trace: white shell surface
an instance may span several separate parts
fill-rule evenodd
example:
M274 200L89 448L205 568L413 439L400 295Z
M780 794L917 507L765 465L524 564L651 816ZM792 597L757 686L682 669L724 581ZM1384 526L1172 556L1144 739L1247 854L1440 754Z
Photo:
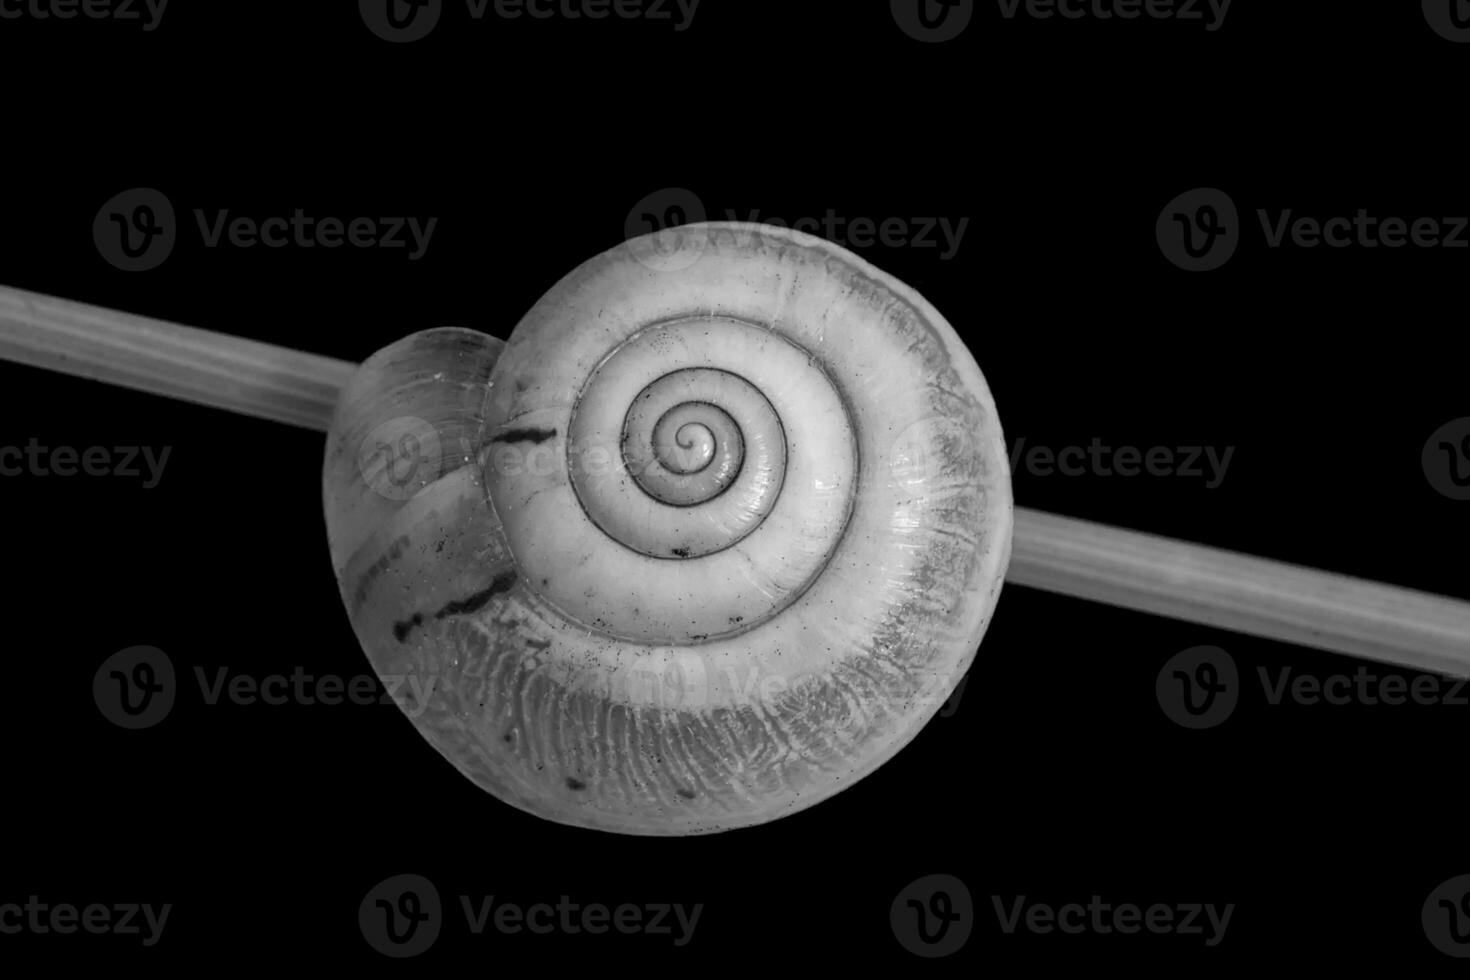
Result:
M502 344L472 331L425 331L370 358L344 396L328 447L324 489L334 566L356 632L379 674L409 677L425 696L403 706L422 733L470 778L500 799L554 821L631 834L696 834L759 823L796 811L838 792L895 754L937 710L970 665L993 609L1009 553L1013 503L1001 429L984 377L953 329L920 295L843 249L809 235L763 226L708 223L633 241L586 262L554 286ZM740 420L747 472L662 499L626 470L664 456L667 445L622 455L633 405L706 405L712 425L677 425L703 460L725 418ZM401 459L418 446L422 472L390 466L395 445ZM780 479L761 470L780 455Z

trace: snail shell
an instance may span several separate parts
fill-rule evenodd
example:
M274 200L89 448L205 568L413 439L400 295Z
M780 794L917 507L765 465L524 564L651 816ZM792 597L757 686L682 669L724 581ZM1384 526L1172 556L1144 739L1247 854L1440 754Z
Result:
M832 796L894 756L938 709L968 668L993 610L1010 552L1012 500L1003 438L990 392L974 360L941 314L916 293L847 251L808 234L760 225L709 222L634 240L587 261L555 285L518 324L507 342L453 327L413 334L370 357L343 393L326 452L324 495L332 561L354 630L378 673L424 736L469 778L501 800L552 821L630 834L695 835L770 821Z

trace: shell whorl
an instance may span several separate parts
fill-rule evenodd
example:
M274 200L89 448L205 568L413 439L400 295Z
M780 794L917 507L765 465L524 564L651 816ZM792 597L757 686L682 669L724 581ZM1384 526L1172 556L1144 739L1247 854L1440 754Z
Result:
M474 331L425 331L373 355L344 395L329 445L324 489L334 561L355 630L379 673L431 678L429 693L405 708L428 740L473 780L500 798L547 819L631 834L692 834L758 823L793 812L837 792L899 751L938 708L968 667L991 614L1009 554L1012 502L1001 432L985 379L947 322L916 293L833 244L797 232L757 225L705 224L635 240L586 262L551 289L502 344ZM430 446L420 484L389 494L377 452L386 432L402 446Z
M492 439L502 441L490 454L485 479L530 590L587 631L657 647L701 643L757 628L800 596L821 573L843 536L859 481L854 424L842 396L807 350L767 326L733 316L679 315L646 324L630 319L614 332L577 330L577 314L560 324L534 328L523 345L513 339L498 367L486 415ZM676 436L687 425L698 425L723 470L710 487L681 455Z

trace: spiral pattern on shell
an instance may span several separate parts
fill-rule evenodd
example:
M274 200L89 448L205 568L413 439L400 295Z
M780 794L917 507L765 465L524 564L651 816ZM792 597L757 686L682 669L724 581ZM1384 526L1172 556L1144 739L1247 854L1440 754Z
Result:
M549 290L504 343L473 331L446 329L415 334L371 357L344 394L329 444L323 485L334 564L355 631L381 677L406 677L404 710L438 751L494 796L547 819L631 834L694 834L759 823L804 808L846 787L900 750L944 701L969 665L990 617L1009 554L1012 504L1001 431L989 391L973 359L943 318L915 292L827 241L769 226L712 223L635 240L586 262ZM397 445L429 446L405 492L384 491L393 456L383 432L414 434Z

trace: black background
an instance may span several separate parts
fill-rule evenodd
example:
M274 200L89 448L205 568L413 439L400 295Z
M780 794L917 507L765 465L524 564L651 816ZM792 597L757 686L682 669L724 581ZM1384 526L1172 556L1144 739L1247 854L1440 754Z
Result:
M1466 414L1463 291L1470 250L1266 248L1254 211L1439 218L1469 213L1459 144L1469 48L1431 32L1418 5L1235 1L1225 22L1006 20L987 2L958 39L926 45L900 31L887 5L703 1L688 31L663 21L470 20L455 1L428 39L395 46L370 34L353 4L172 2L156 32L117 22L0 20L1 145L6 172L0 260L4 284L358 361L406 332L452 323L504 336L543 291L578 263L625 238L633 206L671 186L693 190L710 217L970 218L958 251L876 245L854 250L923 292L965 336L992 388L1011 444L1236 447L1225 479L1014 474L1017 503L1451 595L1465 595L1466 507L1430 487L1419 454L1434 429ZM449 909L443 935L414 965L487 971L564 964L752 971L815 966L954 971L1054 964L1212 968L1390 962L1418 971L1458 969L1425 939L1419 908L1438 883L1470 870L1460 826L1466 706L1267 705L1256 668L1325 675L1357 669L1347 658L1008 587L957 703L887 766L832 800L761 828L683 840L620 837L553 826L499 803L456 774L391 706L204 704L193 671L354 676L369 672L336 595L320 509L321 435L12 365L0 365L0 444L173 447L158 487L121 477L6 477L7 605L3 901L174 904L156 947L125 936L0 935L0 958L383 967L357 927L358 902L383 877L412 872L432 879ZM300 208L316 216L438 216L424 259L399 251L202 248L192 209L265 217ZM564 893L580 903L704 903L692 943L677 949L668 935L468 935L457 896L554 903ZM1207 949L1201 936L1004 934L991 899L1108 901L1236 904L1225 942ZM166 650L185 682L171 716L141 733L113 727L92 702L91 679L106 656L138 643ZM1240 209L1245 241L1223 269L1190 275L1162 257L1153 222L1169 199L1196 186L1225 189ZM113 194L138 186L163 190L181 215L180 244L157 270L126 274L103 261L92 241L92 218ZM1160 711L1154 680L1166 659L1200 643L1226 648L1247 680L1240 707L1219 728L1185 731ZM909 881L938 872L961 878L974 898L974 935L955 956L921 961L894 939L888 906Z

